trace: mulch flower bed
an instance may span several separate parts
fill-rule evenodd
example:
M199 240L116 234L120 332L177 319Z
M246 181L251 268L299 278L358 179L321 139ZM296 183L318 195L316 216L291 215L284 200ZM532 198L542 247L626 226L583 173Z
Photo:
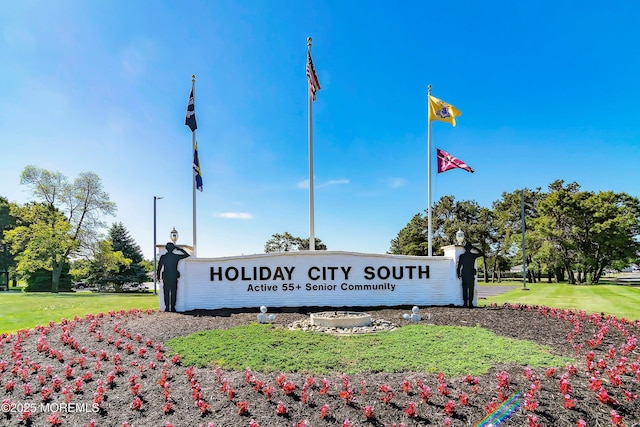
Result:
M576 365L541 369L501 364L483 376L446 377L438 372L366 373L348 376L337 373L317 377L296 373L267 373L251 371L235 372L213 366L205 369L183 366L178 355L171 354L164 344L168 339L207 329L228 328L256 321L257 310L215 316L134 310L93 314L0 336L0 425L31 426L266 426L482 426L640 426L640 352L637 346L640 322L595 314L551 308L508 305L484 308L427 307L419 312L431 324L482 327L502 336L529 340L547 346L554 354L576 358ZM402 317L408 310L391 308L367 311L375 318L389 320L401 327L411 323ZM304 313L278 313L273 323L283 327L307 317Z

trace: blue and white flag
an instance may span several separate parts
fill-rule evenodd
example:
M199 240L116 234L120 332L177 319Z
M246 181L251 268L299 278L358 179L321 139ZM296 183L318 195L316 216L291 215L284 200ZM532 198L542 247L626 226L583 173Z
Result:
M199 159L198 151L197 142L195 142L194 149L193 168L195 180L196 189L202 192L203 190L203 181L202 176Z
M195 114L194 93L194 89L192 84L192 87L189 98L188 103L186 114L185 125L189 126L193 133L197 128L196 118Z

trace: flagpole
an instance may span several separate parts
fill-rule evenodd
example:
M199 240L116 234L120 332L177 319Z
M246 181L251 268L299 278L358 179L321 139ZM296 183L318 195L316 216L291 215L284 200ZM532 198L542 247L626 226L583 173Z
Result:
M192 168L192 221L193 243L193 251L192 255L194 258L197 257L197 242L196 223L197 225L196 216L196 181L195 176L197 172ZM196 147L196 132L194 129L192 132L192 143L191 158L193 159ZM192 91L194 99L194 105L195 103L195 75L192 75Z
M428 88L427 107L428 129L428 211L428 256L431 257L432 255L432 170L432 158L431 135L431 122L429 114L430 109L429 101L429 97L431 94L432 87L429 83Z
M523 267L523 289L527 291L527 267L526 248L525 229L526 231L525 212L525 191L523 187L521 198L521 210L522 222L521 226L522 234L522 245Z
M309 179L309 200L310 222L309 250L314 251L315 249L314 220L314 184L313 161L313 137L312 114L312 104L313 100L312 97L311 84L308 80L308 157ZM308 56L311 50L312 38L309 36L307 40L308 44Z

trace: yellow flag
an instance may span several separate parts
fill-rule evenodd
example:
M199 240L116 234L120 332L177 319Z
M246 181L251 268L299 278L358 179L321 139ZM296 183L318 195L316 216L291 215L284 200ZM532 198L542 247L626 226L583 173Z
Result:
M462 113L452 105L430 95L428 95L428 120L433 120L451 123L455 128L456 122L455 118L461 115Z

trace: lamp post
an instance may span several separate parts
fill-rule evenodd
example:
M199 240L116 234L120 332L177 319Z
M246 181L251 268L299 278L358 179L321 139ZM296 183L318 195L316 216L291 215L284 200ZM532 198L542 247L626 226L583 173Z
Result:
M178 233L174 226L172 230L170 233L170 239L175 245L178 239Z
M164 198L162 197L154 196L154 249L153 253L154 265L153 278L154 276L154 287L153 291L155 296L157 293L157 279L156 275L157 261L157 253L156 230L156 204L157 200Z

